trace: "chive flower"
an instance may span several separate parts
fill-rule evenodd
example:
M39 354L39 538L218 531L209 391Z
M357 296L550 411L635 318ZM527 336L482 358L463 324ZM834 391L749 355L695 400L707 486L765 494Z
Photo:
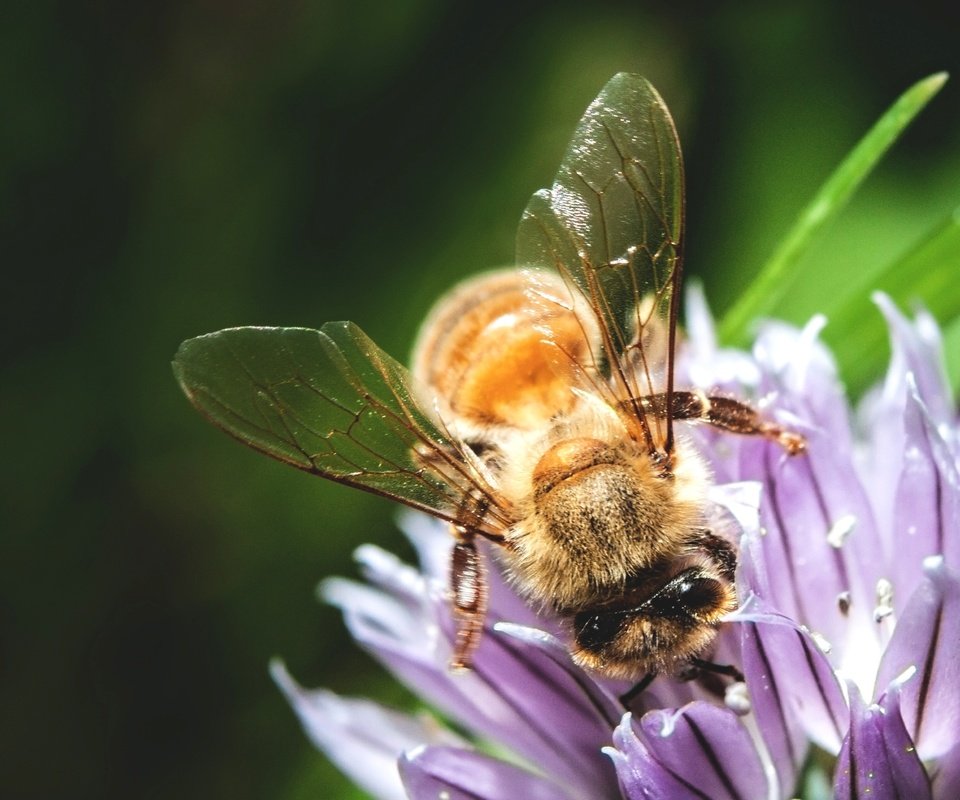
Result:
M687 336L678 355L678 384L746 398L808 440L807 454L788 458L774 442L685 425L713 470L711 522L741 542L737 579L739 608L726 620L709 658L739 668L744 682L707 674L694 681L661 675L625 709L619 699L630 686L587 673L572 663L558 625L526 606L491 563L489 611L473 670L457 673L447 670L455 633L446 589L451 539L442 523L409 511L399 523L419 552L419 570L368 544L356 552L365 583L335 578L321 584L322 598L339 607L355 640L435 711L410 715L324 690L304 690L277 661L271 669L314 744L373 798L501 800L687 798L746 800L801 797L960 798L960 425L943 367L939 328L926 312L908 320L883 294L874 298L889 327L893 355L885 378L851 410L829 351L817 338L826 321L818 316L801 329L773 321L762 326L751 353L719 348L702 294L689 291ZM459 734L441 720L455 721Z

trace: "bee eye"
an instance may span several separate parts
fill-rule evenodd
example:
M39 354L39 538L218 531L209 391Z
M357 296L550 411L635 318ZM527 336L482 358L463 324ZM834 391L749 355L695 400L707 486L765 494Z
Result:
M625 614L621 611L610 611L603 613L580 612L575 618L575 637L579 646L587 650L596 651L611 643L620 632L626 619Z
M691 568L680 573L673 578L643 604L642 612L660 617L679 619L695 616L702 611L714 611L725 602L724 586L715 578L705 575L698 568Z
M704 609L712 609L723 602L724 593L721 584L715 579L702 577L695 579L685 579L679 588L680 601L689 609L693 610Z

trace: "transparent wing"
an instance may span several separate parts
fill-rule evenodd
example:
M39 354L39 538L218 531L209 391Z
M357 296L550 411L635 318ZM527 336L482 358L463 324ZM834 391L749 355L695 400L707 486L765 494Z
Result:
M594 354L594 360L608 374L615 401L632 412L645 431L650 445L668 452L673 447L669 416L645 419L639 398L661 392L672 393L672 359L680 275L684 208L682 159L677 134L667 107L655 89L641 76L621 73L611 79L581 118L552 186L534 194L523 215L518 232L518 262L521 267L557 270L570 285L584 294L598 321L602 352Z
M213 423L248 446L307 472L391 498L444 519L497 535L505 524L506 513L460 443L448 435L414 401L407 370L379 348L353 323L332 321L320 329L243 327L225 330L183 342L173 362L174 372L191 402Z

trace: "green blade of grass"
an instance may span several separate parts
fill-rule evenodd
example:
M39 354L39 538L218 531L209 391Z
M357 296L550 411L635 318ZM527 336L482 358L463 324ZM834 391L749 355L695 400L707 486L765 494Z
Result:
M960 207L953 214L920 239L913 247L876 275L871 288L887 293L899 306L908 308L917 302L922 303L944 327L960 317ZM887 327L878 311L869 300L869 291L854 294L835 308L828 310L829 323L824 332L824 338L834 349L842 375L852 395L859 394L869 382L881 374L889 353Z
M951 386L955 394L960 391L960 317L944 329L944 349L947 372L950 379Z
M777 249L747 289L723 318L719 327L721 338L727 343L742 344L749 333L749 324L759 317L769 315L797 277L796 264L826 224L833 219L908 125L945 83L948 74L940 72L919 81L902 94L871 128L829 177L802 212Z

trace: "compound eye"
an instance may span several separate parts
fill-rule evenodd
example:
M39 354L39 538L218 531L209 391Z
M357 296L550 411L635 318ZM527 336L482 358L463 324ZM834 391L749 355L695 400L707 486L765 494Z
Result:
M712 578L699 577L694 579L684 579L679 588L679 596L681 603L691 610L713 609L722 604L725 598L724 588L720 582Z
M647 600L643 605L644 612L658 617L672 619L681 619L700 616L706 613L712 615L725 609L728 593L726 587L717 579L703 574L698 568L691 568L680 573L669 581L663 588Z
M607 611L598 613L594 612L582 612L576 615L574 622L575 636L578 645L586 650L598 652L611 643L619 634L623 627L626 620L625 614L621 611Z

